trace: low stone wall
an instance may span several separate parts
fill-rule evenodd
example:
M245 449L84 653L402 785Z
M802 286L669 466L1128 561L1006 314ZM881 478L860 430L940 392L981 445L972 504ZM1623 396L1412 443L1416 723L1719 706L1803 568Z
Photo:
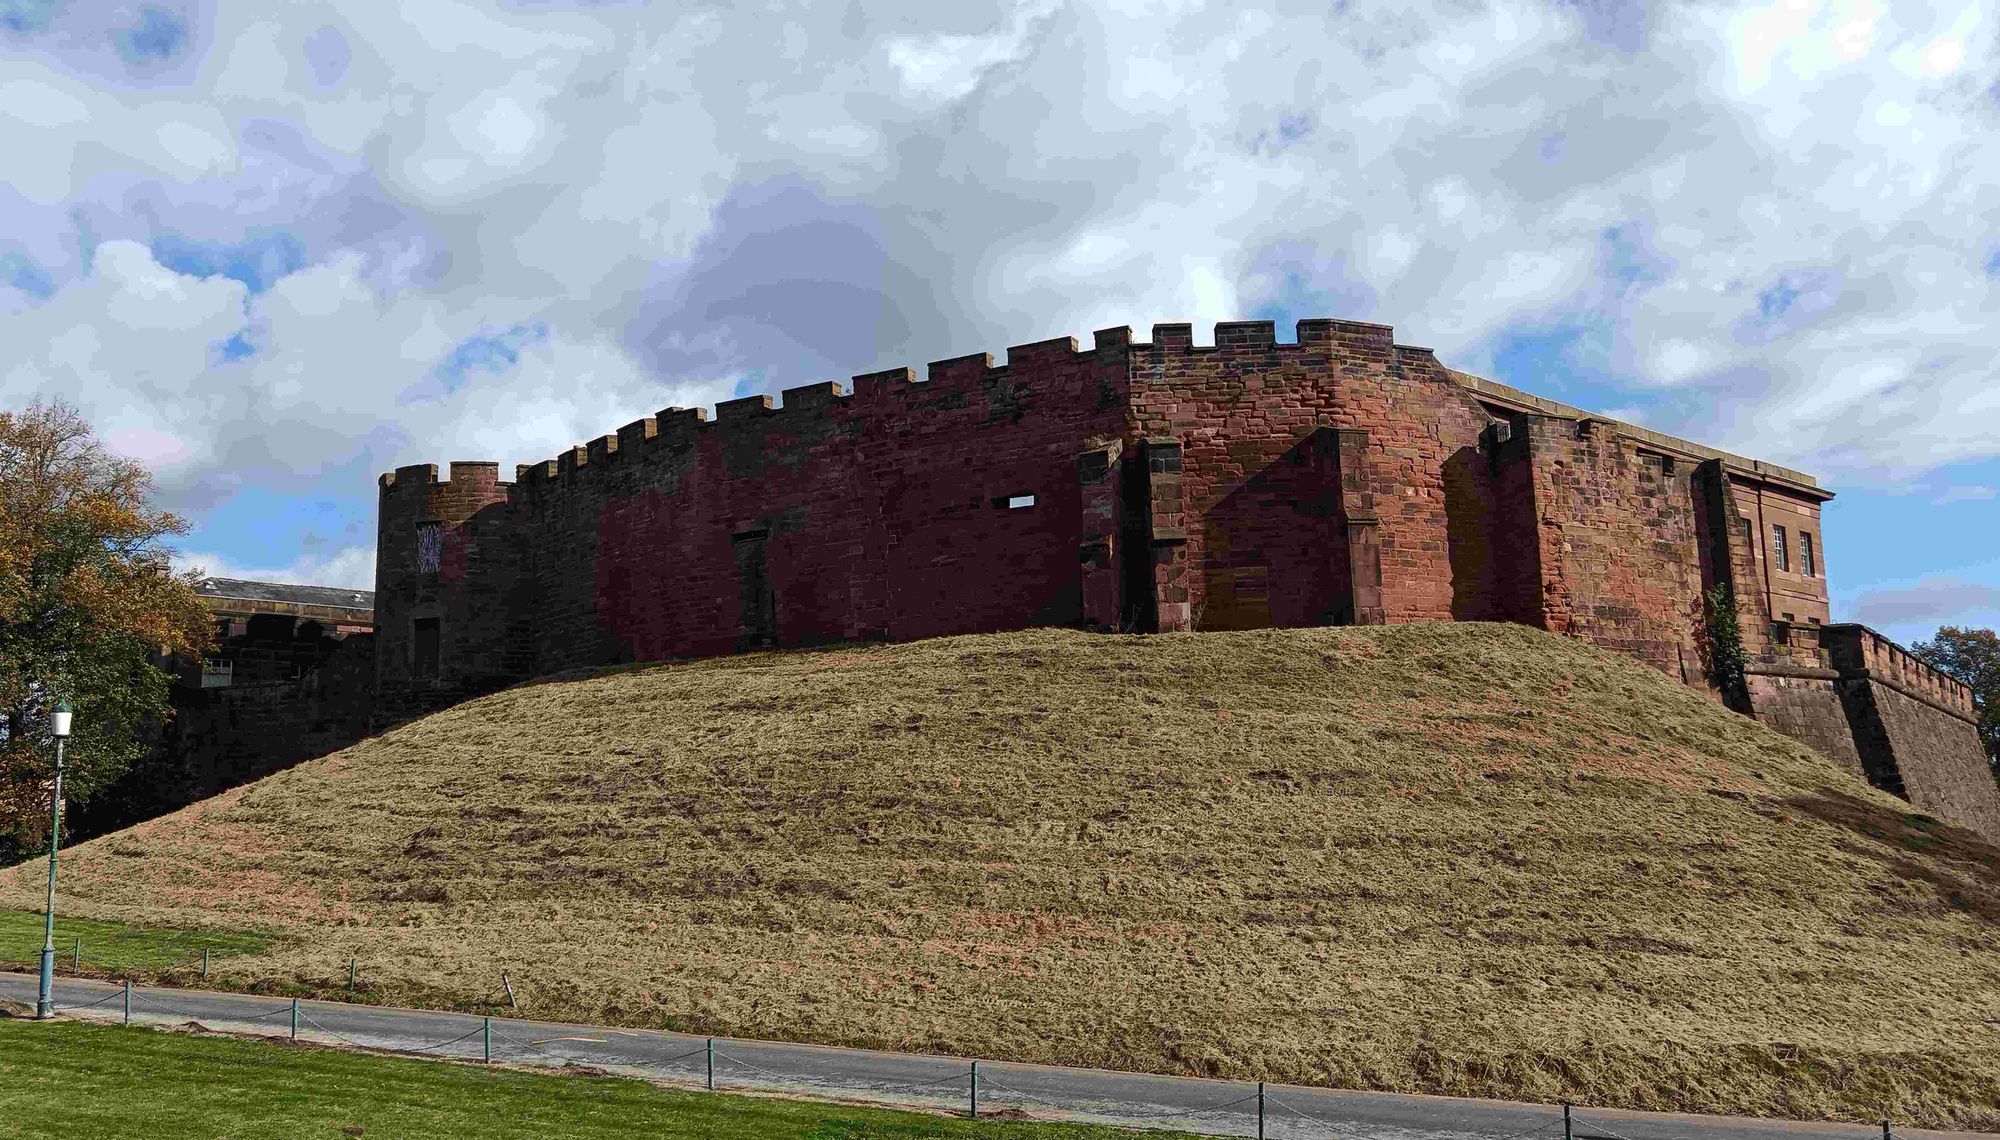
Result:
M372 636L356 633L345 638L298 642L297 662L319 659L300 677L283 678L295 658L276 651L290 648L284 641L227 646L240 665L234 676L247 679L220 688L177 683L172 692L173 711L149 753L93 800L79 806L68 826L72 840L80 841L154 817L357 742L371 731L373 659ZM187 675L199 678L199 666L192 666Z
M1802 640L1783 646L1786 656L1765 655L1748 664L1745 677L1751 715L1770 728L1810 746L1925 813L2000 840L2000 787L1993 779L1977 729L1978 713L1969 688L1938 672L1884 636L1857 624L1838 624L1811 631L1809 650Z
M1946 707L1888 679L1862 676L1840 681L1841 697L1856 742L1865 756L1879 755L1901 789L1890 787L1926 813L2000 840L2000 786L1995 785L1975 723Z
M1839 675L1835 670L1765 663L1748 668L1745 679L1753 717L1768 727L1811 747L1879 786L1885 786L1879 774L1870 771L1857 745L1838 685ZM1901 795L1897 788L1885 788Z

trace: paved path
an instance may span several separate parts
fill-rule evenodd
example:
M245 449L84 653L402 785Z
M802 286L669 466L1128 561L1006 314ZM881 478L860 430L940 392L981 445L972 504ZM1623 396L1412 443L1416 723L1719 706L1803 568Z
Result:
M1257 1136L1255 1084L983 1061L978 1066L980 1112L1017 1110L1032 1118L1168 1128L1224 1136ZM1266 1092L1266 1136L1276 1140L1561 1140L1563 1120L1558 1106L1271 1085ZM971 1066L954 1058L719 1038L714 1039L714 1078L718 1089L800 1095L938 1110L967 1107ZM509 1064L558 1066L572 1062L679 1086L701 1087L708 1077L708 1041L680 1034L495 1018L491 1023L491 1057ZM310 1041L478 1060L486 1051L485 1026L479 1016L304 1000L299 1007L298 1037ZM1578 1108L1574 1125L1575 1140L1881 1140L1880 1127ZM290 1000L226 993L145 987L133 990L131 1020L152 1024L198 1023L220 1031L282 1037L292 1034ZM65 1015L116 1021L124 1018L124 991L115 983L58 978L55 1002ZM33 1006L38 979L31 975L0 972L0 997ZM1992 1135L1897 1128L1903 1140L1992 1140Z

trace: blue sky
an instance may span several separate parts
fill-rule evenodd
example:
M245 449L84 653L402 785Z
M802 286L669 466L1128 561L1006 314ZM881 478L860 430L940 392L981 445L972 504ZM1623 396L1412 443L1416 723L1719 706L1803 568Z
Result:
M170 0L0 0L0 340L0 405L59 395L80 404L112 446L154 465L163 498L194 521L185 556L219 573L369 585L376 473L407 462L535 461L650 412L1121 324L1337 316L1385 322L1456 367L1674 434L1811 471L1833 490L1825 543L1837 618L1865 620L1906 641L1946 623L2000 625L2000 179L2000 28L1985 4L1798 0L1732 5L1592 0L1243 5L1040 0L706 9L680 5L443 0L421 5L275 6Z

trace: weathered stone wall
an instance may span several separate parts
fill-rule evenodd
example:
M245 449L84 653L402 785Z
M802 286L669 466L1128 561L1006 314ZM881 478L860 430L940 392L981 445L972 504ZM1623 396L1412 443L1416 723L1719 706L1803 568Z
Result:
M533 664L527 632L534 604L522 587L521 563L526 554L508 502L509 485L498 480L498 464L488 462L452 462L448 480L439 481L435 465L409 465L381 478L378 521L375 658L378 720L389 720L470 696L530 674ZM438 649L436 670L420 669L416 631L418 622L435 622ZM429 557L420 549L421 533L436 526L439 538Z
M1825 627L1824 641L1829 661L1838 672L1840 696L1859 752L1873 782L1940 818L2000 838L2000 787L1995 784L1977 730L1977 714L1967 687L1930 669L1908 652L1865 627L1845 624Z
M512 485L485 478L483 465L455 464L448 484L427 467L401 469L384 482L380 563L380 681L386 696L415 687L429 701L505 678L610 662L730 652L759 645L923 636L1085 621L1085 574L1093 559L1107 562L1121 515L1103 492L1124 472L1106 446L1123 435L1127 333L1112 329L1086 352L1069 339L1012 347L1004 367L981 355L934 363L921 383L906 369L855 377L852 396L830 383L787 390L778 408L766 396L725 401L712 423L698 410L669 409L546 463L523 467ZM411 674L414 620L442 619L444 676L429 686ZM447 530L445 565L433 576L417 570L416 528L440 520Z
M1151 343L1133 348L1132 429L1139 437L1176 440L1181 447L1180 498L1186 540L1166 556L1179 562L1193 629L1226 629L1329 624L1368 620L1354 598L1358 551L1364 589L1379 582L1379 621L1450 620L1458 607L1493 616L1484 601L1492 553L1478 544L1503 528L1492 522L1494 474L1478 450L1491 417L1439 366L1429 350L1395 345L1389 326L1317 319L1299 322L1296 344L1277 344L1271 322L1218 323L1213 347L1195 348L1189 324L1155 325ZM1467 545L1452 547L1455 507L1458 533Z
M199 663L188 663L170 691L171 713L149 753L77 813L73 826L79 840L125 827L343 748L364 738L371 729L375 654L372 634L327 635L318 623L277 614L252 616L245 633L219 643L210 657L233 663L232 684L203 689Z
M1637 446L1605 422L1530 416L1527 425L1540 548L1544 626L1642 659L1683 683L1702 683L1703 567L1698 530L1699 508L1691 464Z
M1871 771L1858 748L1834 670L1814 667L1768 665L1755 668L1746 679L1752 715L1761 723L1816 750L1878 785L1886 787L1878 772Z
M1996 787L1974 722L1967 721L1910 691L1882 680L1842 680L1842 698L1865 750L1882 754L1884 769L1893 770L1905 798L1931 815L1994 836L2000 836L2000 788Z

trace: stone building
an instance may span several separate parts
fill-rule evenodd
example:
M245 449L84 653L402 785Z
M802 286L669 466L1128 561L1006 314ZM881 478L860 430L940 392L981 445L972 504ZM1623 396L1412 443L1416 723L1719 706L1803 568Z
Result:
M719 403L712 423L700 409L668 409L503 479L494 462L407 466L381 478L377 578L377 698L389 716L431 706L532 676L582 666L845 640L902 639L1043 625L1161 631L1447 620L1519 621L1624 652L1694 687L1713 685L1704 594L1727 586L1751 662L1737 704L1940 816L2000 835L2000 799L1986 775L1969 692L1863 628L1829 625L1821 505L1832 497L1810 476L1587 413L1444 367L1429 350L1396 344L1388 326L1309 319L1283 344L1268 321L1217 324L1214 346L1196 346L1189 324L1157 324L1143 343L1124 327L1099 331L1088 350L1068 338L1010 347L1004 366L984 354L854 377L851 391L829 382Z

